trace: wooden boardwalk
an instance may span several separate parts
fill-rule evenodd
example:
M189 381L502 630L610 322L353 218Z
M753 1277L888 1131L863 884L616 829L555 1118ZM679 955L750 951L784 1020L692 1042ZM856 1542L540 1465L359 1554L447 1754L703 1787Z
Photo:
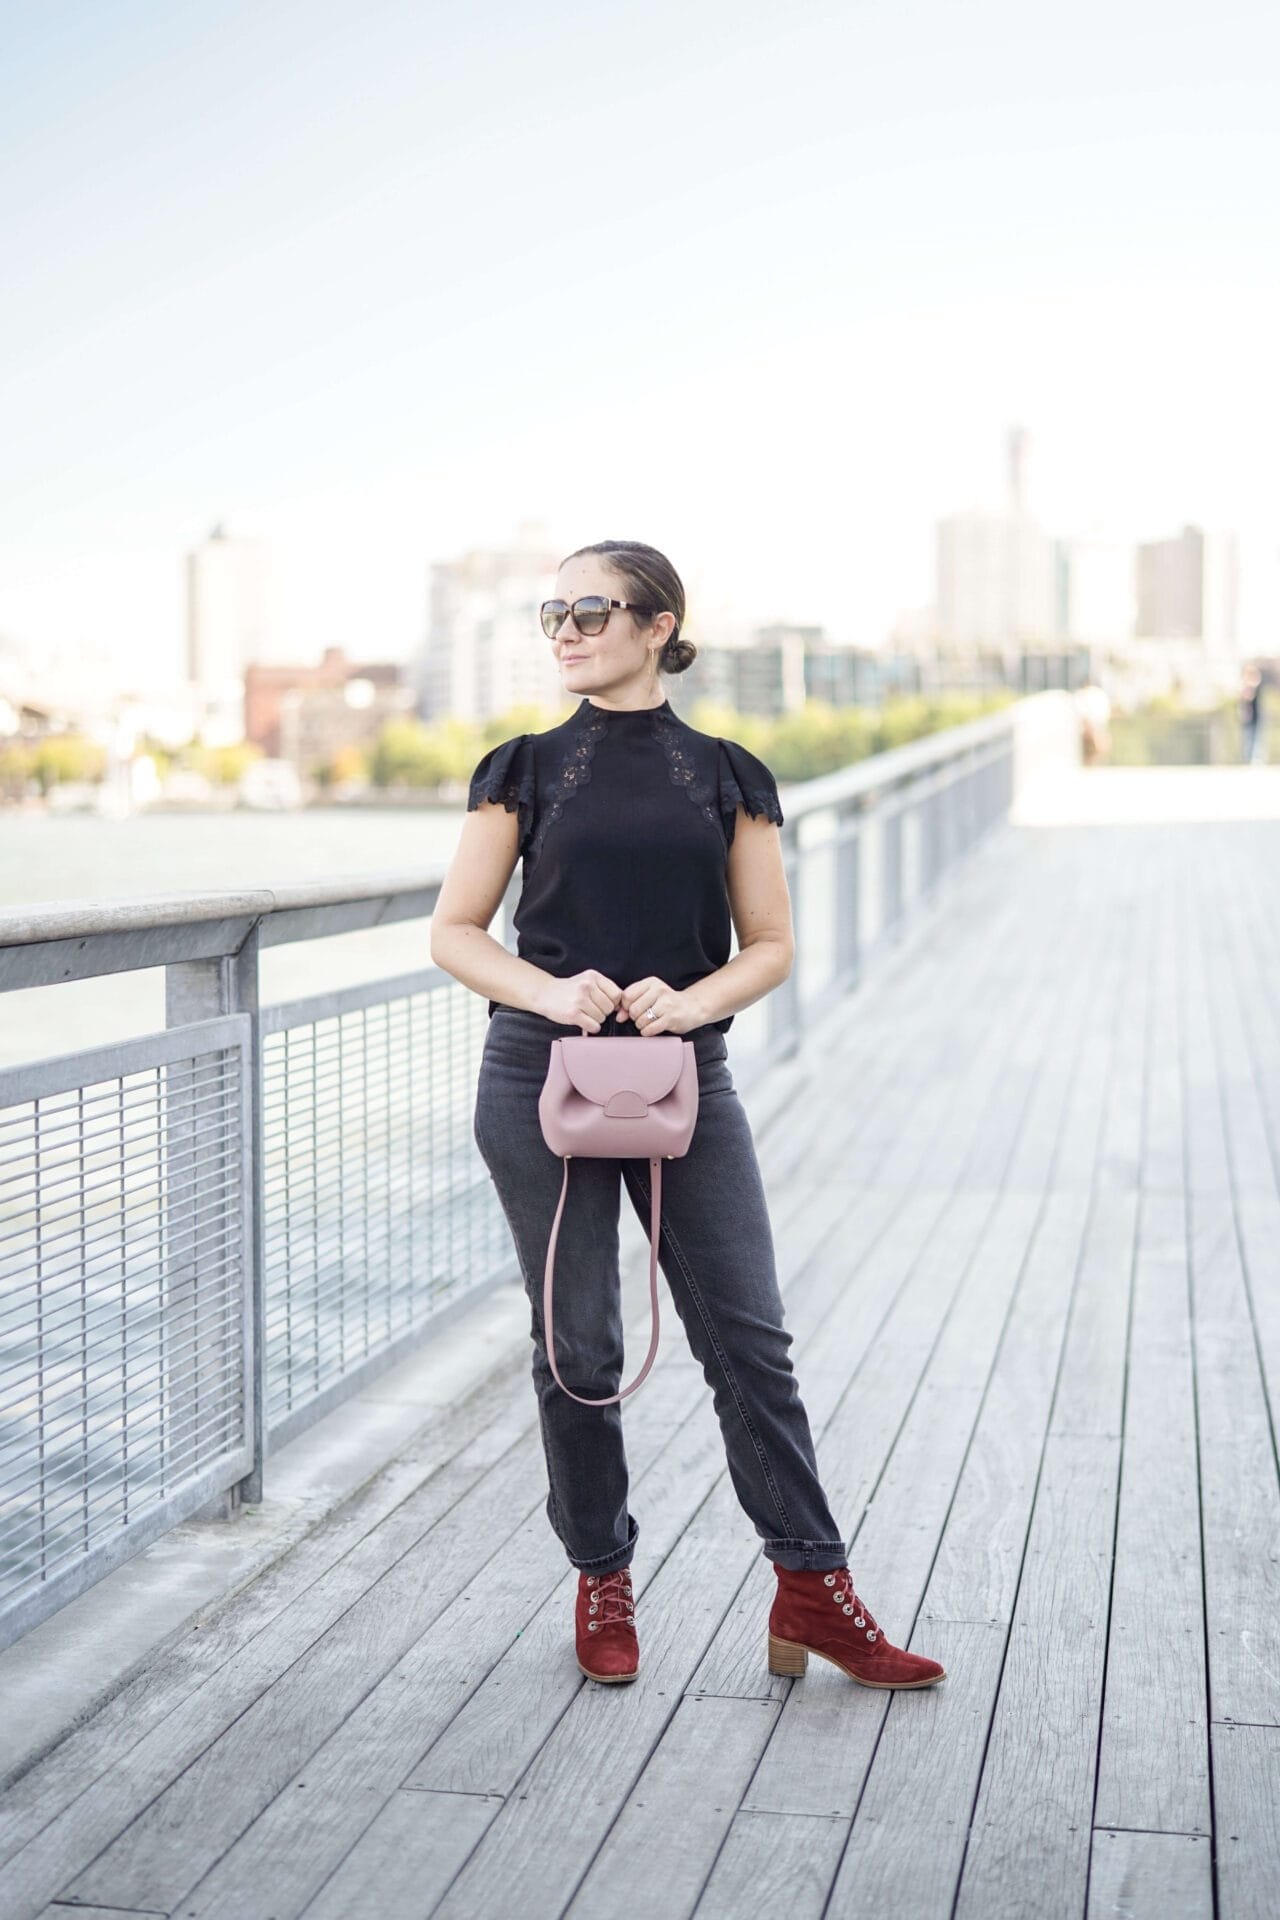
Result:
M730 1489L707 1391L669 1313L660 1364L625 1416L641 1539L636 1568L642 1676L627 1690L585 1684L572 1657L572 1576L543 1516L544 1476L524 1362L424 1435L412 1491L378 1482L144 1672L11 1789L0 1807L0 1911L6 1919L141 1912L208 1920L474 1920L474 1916L874 1916L876 1920L1243 1920L1280 1914L1280 1497L1273 1409L1280 1394L1280 822L1016 828L980 855L922 934L832 1021L796 1099L760 1138L799 1377L858 1585L892 1637L943 1659L949 1677L935 1689L892 1697L858 1688L821 1660L797 1683L768 1676L764 1625L773 1579Z

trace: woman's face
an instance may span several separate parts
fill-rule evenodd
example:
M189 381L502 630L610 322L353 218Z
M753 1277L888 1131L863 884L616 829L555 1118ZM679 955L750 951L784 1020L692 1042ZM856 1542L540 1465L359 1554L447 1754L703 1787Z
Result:
M571 615L566 615L554 640L550 643L566 690L576 695L601 694L611 698L653 685L657 653L675 624L673 615L659 616L657 620L635 619L628 610L613 608L602 632L591 636L581 636ZM597 594L626 601L631 598L617 575L596 555L571 559L560 568L552 596L571 604L582 595Z

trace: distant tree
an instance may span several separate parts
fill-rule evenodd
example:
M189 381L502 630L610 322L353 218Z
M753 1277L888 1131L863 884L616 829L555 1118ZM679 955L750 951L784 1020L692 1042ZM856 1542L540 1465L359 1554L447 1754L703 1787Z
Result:
M315 777L324 785L364 782L370 779L367 753L350 743L339 748L324 765L323 771L317 770Z
M0 794L7 800L19 800L23 798L35 773L33 744L22 739L0 743Z
M438 724L427 724L415 719L389 720L381 730L369 758L370 776L375 786L383 788L434 788L452 776L455 755ZM454 726L458 723L446 722L444 726Z
M55 784L68 781L98 781L103 778L106 766L106 753L102 746L81 736L72 734L55 734L41 739L35 745L31 770L45 793Z
M265 757L261 749L248 741L218 746L209 746L194 742L182 750L180 758L184 767L202 774L215 785L236 785L250 765Z

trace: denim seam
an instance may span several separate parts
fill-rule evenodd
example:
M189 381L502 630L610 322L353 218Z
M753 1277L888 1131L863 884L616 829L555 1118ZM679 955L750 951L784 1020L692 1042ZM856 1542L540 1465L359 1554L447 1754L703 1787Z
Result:
M540 1301L536 1298L525 1264L518 1237L508 1216L508 1222L518 1267L535 1321L536 1330L532 1329L535 1352L533 1358L536 1365L536 1355L539 1350L546 1356L545 1328L541 1321ZM563 1512L552 1466L552 1450L546 1443L547 1437L544 1412L540 1397L535 1392L540 1433L543 1441L544 1462L546 1469L550 1499L555 1515L562 1517ZM506 1207L499 1189L499 1202L506 1217ZM554 1518L552 1523L556 1532L560 1534L560 1526Z
M664 1218L660 1223L660 1237L665 1236L685 1278L689 1290L758 1458L765 1478L784 1526L790 1532L790 1520L775 1479L762 1441L750 1418L745 1401L707 1311L689 1263L668 1222ZM646 1202L651 1202L651 1193L638 1166L636 1176Z

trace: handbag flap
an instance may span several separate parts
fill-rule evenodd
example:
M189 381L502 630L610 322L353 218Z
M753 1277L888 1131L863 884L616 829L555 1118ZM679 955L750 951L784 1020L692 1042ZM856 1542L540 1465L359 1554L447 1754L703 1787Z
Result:
M605 1105L613 1095L623 1090L636 1092L649 1107L669 1095L681 1076L686 1042L678 1035L659 1035L652 1038L584 1035L559 1040L566 1073L577 1094L597 1105Z

